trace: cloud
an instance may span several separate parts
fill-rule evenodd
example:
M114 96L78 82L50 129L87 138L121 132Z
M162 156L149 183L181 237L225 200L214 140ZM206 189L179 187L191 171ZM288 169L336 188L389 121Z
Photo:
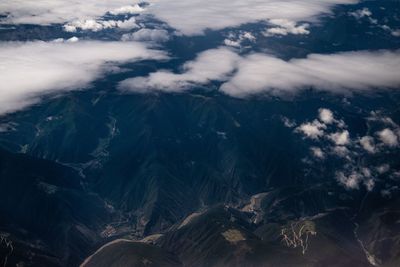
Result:
M296 126L296 122L292 120L289 119L289 118L282 116L281 119L284 124L284 126L288 128L292 128Z
M241 42L239 40L225 39L224 38L224 43L226 46L237 47L237 48L241 47Z
M182 73L176 74L169 71L161 71L153 73L148 77L139 77L123 82L122 86L126 89L139 92L148 92L154 90L173 92L179 92L197 85L203 85L211 81L216 80L224 82L219 90L233 97L245 97L249 95L264 93L275 95L284 95L288 93L295 93L304 89L309 88L343 94L356 91L361 92L374 89L396 88L400 86L400 76L397 71L400 67L400 51L389 51L385 50L372 52L368 51L350 52L331 54L312 54L304 58L285 61L274 56L257 53L246 56L241 56L226 48L219 48L206 51L200 54L195 60L187 62L183 67Z
M389 126L396 128L400 127L390 118L391 117L386 116L380 111L371 111L369 117L367 117L367 121L378 122L384 125Z
M310 149L314 157L315 157L319 159L325 159L325 154L320 148L316 147L311 147Z
M300 126L296 128L296 131L299 132L303 133L307 138L316 139L317 139L323 136L324 134L324 129L326 129L326 125L322 123L317 120L312 121L314 122L309 122L301 124Z
M346 189L359 189L360 185L361 184L365 184L364 185L368 191L372 191L375 185L375 180L372 174L370 169L365 167L364 167L353 169L349 171L340 171L336 172L336 178L340 184L341 183Z
M96 20L92 19L82 20L76 20L67 24L66 23L63 27L64 31L71 32L75 32L80 29L85 31L86 30L95 32L100 31L106 29L117 28L125 30L131 30L129 29L139 28L139 27L136 23L136 18L132 17L126 20Z
M187 62L182 68L182 73L172 73L174 72L164 70L152 73L147 77L142 77L132 78L122 81L119 86L121 90L143 93L155 90L169 92L180 92L190 88L194 85L208 84L211 80L223 80L227 79L228 74L234 70L235 63L239 59L239 55L227 48L219 48L217 49L209 50L198 55L198 57L193 61Z
M364 182L364 184L366 188L368 191L372 191L374 189L375 185L375 180L373 179L366 179Z
M352 12L347 13L351 16L352 16L358 20L361 20L366 18L371 24L389 33L393 36L396 37L400 37L400 29L394 29L385 24L379 24L379 23L378 19L374 18L372 12L367 8L363 8ZM383 19L384 23L388 23L387 19Z
M111 69L118 63L138 61L144 59L161 59L166 57L161 51L148 49L144 44L132 42L111 42L89 41L70 42L58 40L54 42L41 42L41 41L22 43L18 42L12 42L0 43L0 82L2 86L0 90L0 115L20 109L35 102L42 94L82 88L88 86L92 81Z
M74 36L75 37L72 37L66 40L66 42L71 42L72 43L80 41L79 40L79 38L78 38Z
M165 42L169 40L170 38L168 31L161 29L141 29L133 33L125 34L122 36L121 40L126 41L135 41L156 42Z
M279 27L274 27L267 29L264 33L265 36L281 35L285 36L289 34L300 35L308 34L311 32L306 28L310 27L308 23L304 23L298 26L296 22L285 19L273 19L268 22Z
M3 19L3 23L18 24L36 24L40 25L61 24L77 20L82 20L99 18L109 12L116 14L131 13L139 1L133 0L116 0L108 1L88 0L37 0L33 1L29 0L14 0L12 1L0 1L0 13L7 14L9 15ZM132 6L132 8L127 7Z
M379 166L376 169L379 174L383 174L389 172L390 170L390 165L388 164L383 164Z
M367 18L370 23L374 25L377 25L382 28L385 28L385 26L378 25L378 24L378 20L374 18L373 19L372 12L367 8L362 8L364 9L360 9L353 12L349 12L349 15L352 16L358 20L360 20L364 18Z
M318 117L311 122L306 122L294 129L294 133L299 133L310 139L312 143L310 147L311 157L304 158L304 162L311 164L317 164L318 161L330 160L334 158L340 162L336 169L335 176L336 180L347 189L352 190L359 189L362 184L369 191L374 189L375 183L380 182L385 178L394 178L397 174L396 170L391 170L389 163L392 160L385 155L387 147L394 148L398 148L400 135L396 136L400 131L400 127L389 117L378 111L372 111L370 115L366 119L368 127L367 133L378 127L390 127L374 133L381 141L375 140L373 136L366 135L361 138L356 137L352 139L350 134L344 121L335 119L331 110L322 107L318 111ZM376 157L378 156L388 162L380 162L376 166ZM280 117L285 126L290 120L285 117Z
M313 21L318 15L329 12L333 5L340 4L353 4L359 2L355 0L299 0L295 1L291 0L283 0L279 1L273 0L266 0L262 1L256 0L250 0L246 1L238 0L210 0L206 2L199 0L173 0L169 1L157 0L152 1L148 1L153 4L148 8L150 12L160 19L168 23L169 25L187 35L201 34L206 29L210 29L217 30L229 27L235 27L245 23L261 21L266 21L275 19L288 20L296 22L303 21Z
M110 14L115 15L132 14L137 14L142 12L146 10L143 8L138 4L134 4L134 5L123 6L115 9L111 11L110 10Z
M397 88L400 84L400 75L398 75L398 69L400 69L400 51L378 51L374 52L364 51L359 52L348 52L324 55L320 54L313 54L309 55L305 58L286 61L279 59L269 55L255 54L242 58L237 65L237 71L231 79L221 86L221 90L230 96L243 97L247 95L266 92L272 94L281 94L297 92L302 89L311 87L320 90L329 91L337 93L344 93L354 91L360 92L374 88Z
M360 19L366 17L370 17L372 16L372 12L367 8L362 8L364 9L360 9L353 12L350 12L349 15L350 15L356 18L356 19Z
M333 113L331 110L325 108L321 108L317 111L319 111L319 118L323 123L327 124L331 124L335 121Z
M359 2L355 0L283 0L279 1L273 0L250 0L246 1L238 0L210 0L206 2L199 0L148 0L149 5L145 8L138 6L139 1L125 0L102 1L92 0L14 0L14 1L0 1L0 13L10 14L7 18L3 19L5 23L18 24L22 23L43 25L57 23L64 23L77 20L96 19L107 13L114 14L131 13L140 13L150 14L167 23L172 27L187 35L201 34L207 29L217 30L229 27L235 27L245 23L278 19L296 22L303 21L314 21L318 15L329 12L334 5L341 4L353 4Z
M359 189L359 185L363 178L362 175L356 172L352 172L349 174L345 174L344 172L340 171L336 173L336 179L343 185L348 189Z
M241 32L238 34L233 33L231 32L228 37L224 40L224 44L227 46L229 46L239 48L241 47L243 42L254 42L256 41L256 37L250 32L248 32L244 31L246 32Z
M400 29L395 29L397 30L391 30L391 34L395 37L400 37Z
M372 154L376 152L376 146L373 137L369 136L365 136L361 138L360 141L359 141L363 149Z
M338 157L349 159L349 154L352 152L345 146L341 145L337 145L332 148L332 154Z
M394 147L398 146L399 143L398 138L394 132L390 129L386 128L381 131L380 130L377 134L380 140L386 145L390 147Z
M334 142L337 146L341 146L349 144L350 142L349 132L347 130L343 130L345 131L333 133L329 135L329 139Z

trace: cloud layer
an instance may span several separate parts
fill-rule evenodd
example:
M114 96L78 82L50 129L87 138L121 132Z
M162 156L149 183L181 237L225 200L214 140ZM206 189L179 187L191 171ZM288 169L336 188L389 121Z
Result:
M312 54L305 58L285 61L270 55L256 53L248 56L240 56L232 50L225 48L218 48L201 53L196 59L185 64L181 73L177 74L167 71L158 71L147 77L142 77L125 80L121 85L124 89L140 92L155 90L179 92L197 85L204 85L214 80L224 81L220 90L229 95L237 97L244 97L248 95L260 93L281 94L294 93L305 88L311 88L339 93L345 93L355 91L363 91L373 88L395 88L400 86L400 76L397 71L400 67L400 51L380 51L372 52L368 51L339 53L326 55L318 54Z
M187 35L201 34L206 29L212 29L216 30L252 22L274 20L284 20L287 24L296 25L294 22L314 20L317 15L329 12L333 5L340 4L352 4L358 2L357 0L279 0L250 0L246 1L238 0L210 0L206 2L199 0L151 0L147 1L150 5L144 9L137 5L139 1L123 0L102 1L90 0L16 0L0 2L0 13L10 14L4 21L13 24L27 23L45 25L43 24L62 23L98 18L106 14L120 14L146 12L167 23L172 27ZM293 27L288 31L300 30ZM306 29L300 29L303 33Z
M133 10L138 10L136 4L140 1L132 0L115 0L109 1L87 0L15 0L11 1L0 1L0 13L8 14L8 17L3 21L12 24L31 24L46 25L58 23L63 24L63 23L77 20L94 19L102 16L108 12L112 14L132 13Z
M200 34L206 29L212 29L216 30L228 27L234 27L246 23L260 21L265 21L275 19L283 19L296 22L313 20L318 15L329 12L332 6L338 4L352 4L358 2L357 0L295 0L282 0L278 1L274 0L250 0L246 1L240 0L211 0L207 1L197 0L173 0L169 1L159 0L152 0L153 5L149 7L149 11L157 17L187 35Z
M312 54L303 59L293 59L289 61L285 61L268 55L254 54L244 58L239 61L236 74L226 83L221 88L222 91L230 95L237 96L263 92L278 93L292 92L302 89L312 87L319 90L325 90L334 92L361 91L379 87L390 88L396 87L400 85L400 77L397 72L400 67L400 51L378 51L376 52L349 52L325 55L317 54Z
M0 43L0 80L1 84L0 93L0 115L5 113L14 111L24 107L36 101L38 97L44 93L50 93L63 90L70 90L84 87L104 73L114 68L116 63L135 61L146 59L160 59L166 57L163 53L159 51L149 49L144 45L140 43L130 42L101 42L97 41L71 42L57 40L57 42L43 42L39 41L26 43L12 42Z

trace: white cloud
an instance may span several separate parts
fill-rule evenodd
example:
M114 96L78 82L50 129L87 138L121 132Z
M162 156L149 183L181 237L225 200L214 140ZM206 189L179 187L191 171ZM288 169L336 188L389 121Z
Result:
M296 126L296 122L289 119L290 118L285 117L281 117L282 122L283 122L285 127L290 128L292 128Z
M352 169L352 170L348 172L340 171L336 172L336 178L338 182L342 184L345 188L350 190L359 189L360 185L364 183L364 185L368 191L372 191L375 185L375 181L370 169L363 167L362 168L356 169Z
M394 132L390 129L386 128L381 131L380 130L377 134L381 141L386 145L390 147L396 147L399 143L398 138Z
M319 159L323 159L325 158L325 154L320 148L316 147L311 147L310 149L314 157L318 158Z
M173 27L188 35L200 34L206 29L212 29L216 30L225 28L238 26L245 23L278 19L288 20L297 22L302 21L314 21L318 15L329 12L333 5L340 4L352 4L358 2L355 0L299 0L295 1L291 0L283 0L279 1L273 0L250 0L246 1L238 0L210 0L206 2L199 0L172 0L170 1L159 0L149 1L152 5L148 8L150 12Z
M73 37L72 37L66 40L66 42L74 43L79 41L79 38L75 36Z
M256 38L251 32L244 32L239 35L239 39L244 40L248 40L253 42L257 39Z
M269 22L274 25L279 27L274 27L267 29L264 33L265 36L281 35L285 36L289 34L300 35L308 34L310 33L308 29L309 25L308 23L304 23L299 25L298 26L296 22L285 19L273 19L269 21Z
M360 143L363 149L372 154L376 152L376 146L373 137L369 136L365 136L360 139Z
M362 8L364 9L360 9L353 12L350 12L349 14L357 19L360 19L366 17L370 17L372 16L372 12L367 8Z
M378 25L380 28L388 32L393 36L396 37L400 37L400 29L393 29L387 25Z
M147 77L140 77L128 79L121 82L120 87L123 90L144 93L153 90L172 92L178 92L190 88L195 84L206 84L213 80L223 80L227 79L227 75L234 70L234 63L238 60L239 56L228 48L219 48L217 49L209 50L198 55L196 59L187 63L183 67L183 72L178 74L167 71L159 71L151 74Z
M66 90L78 89L89 85L92 81L111 69L118 63L136 61L144 59L161 59L166 57L162 52L155 50L151 50L141 43L129 42L108 42L90 41L68 42L59 40L55 42L43 42L39 41L23 43L15 42L0 43L0 82L2 86L0 90L0 114L15 111L35 102L43 94Z
M334 146L332 150L334 155L339 157L346 158L348 159L349 153L350 155L350 150L345 146L339 145L335 145L337 146Z
M227 46L235 47L238 48L242 46L242 42L247 41L251 42L255 42L256 41L256 37L250 32L241 32L238 34L230 33L228 37L224 40L224 44Z
M341 146L349 144L350 140L349 133L347 130L343 130L345 131L333 133L329 135L330 140L334 142L337 146Z
M309 164L317 164L317 160L326 159L328 160L334 156L344 164L338 167L335 177L339 183L348 189L359 189L362 184L369 191L374 190L377 174L381 179L384 173L386 177L393 178L397 172L391 170L389 163L381 162L376 166L373 160L376 153L384 153L384 146L398 147L400 139L400 135L396 136L397 132L400 133L400 128L391 118L386 116L381 111L372 111L370 115L366 119L368 122L368 132L378 126L383 127L389 127L375 133L382 142L377 144L374 137L368 135L355 139L351 139L349 131L345 129L346 125L343 120L339 120L333 117L333 112L327 109L319 108L318 118L311 122L307 122L302 124L293 131L300 133L311 139L314 144L309 148L314 160L307 158L303 161ZM284 124L291 122L287 117L280 117ZM377 154L382 158L383 154ZM334 143L325 142L329 140Z
M318 110L319 114L319 120L326 124L326 125L335 124L335 126L341 129L346 128L347 126L343 120L337 120L334 116L333 112L330 110L326 108L321 108Z
M380 122L384 124L385 125L391 126L397 128L395 127L399 127L390 117L386 116L379 111L372 111L370 114L369 118L368 116L367 119L369 121Z
M327 124L331 124L335 121L333 113L331 110L324 108L320 108L319 111L319 118L323 123Z
M250 0L246 1L238 0L210 0L206 2L199 0L148 0L149 5L143 11L136 4L140 1L132 0L118 0L108 1L86 0L14 0L12 1L0 1L0 13L10 13L4 22L11 23L46 24L71 22L76 20L95 19L100 17L108 12L112 14L131 13L142 13L151 14L178 30L187 35L200 34L207 28L216 30L225 28L238 26L245 23L278 19L288 20L296 22L303 21L314 21L318 15L330 12L331 7L337 4L353 4L359 2L355 0L283 0L279 1L273 0Z
M312 121L314 122L309 122L301 124L300 126L296 128L296 131L299 132L303 133L306 137L313 139L318 139L318 138L323 136L324 132L324 129L326 129L326 125L322 123L317 120Z
M362 180L362 175L356 172L353 172L347 175L344 172L340 171L336 173L336 179L343 185L348 189L359 189L359 185Z
M141 41L160 42L165 42L169 40L170 38L168 32L168 31L161 29L141 29L133 33L125 34L122 36L121 40L126 41Z
M235 97L245 97L252 94L263 93L277 94L294 93L305 88L315 87L315 89L329 91L337 93L345 93L353 91L364 91L375 88L397 88L400 84L400 76L397 71L400 67L400 51L349 52L325 55L317 54L311 54L307 58L285 61L272 56L257 53L244 57L224 48L207 50L200 54L196 59L185 64L182 74L175 74L169 71L161 71L153 73L148 77L141 77L132 79L123 83L123 87L128 88L134 91L147 92L153 90L159 90L173 92L179 92L200 84L205 84L213 80L227 81L219 88L222 92ZM192 68L195 66L203 66L200 68Z
M367 18L371 24L377 25L378 24L378 20L372 17L372 12L367 8L362 8L364 9L360 9L353 12L350 12L349 15L352 16L358 20L360 20L364 18ZM378 25L378 26L383 28L386 26L382 26Z
M302 59L294 59L286 61L268 55L254 54L243 58L238 62L236 74L220 88L222 91L231 96L242 97L251 94L266 92L273 94L280 94L297 92L299 90L312 87L318 90L322 90L340 93L345 93L351 91L364 91L373 88L397 88L400 84L400 75L398 75L398 69L400 69L400 51L384 51L370 52L363 51L359 52L349 52L325 55L316 54L312 54Z
M0 1L0 13L5 13L9 14L7 18L3 19L3 22L14 24L32 24L47 25L57 23L63 24L69 22L77 20L95 19L104 15L108 12L116 12L120 15L123 10L130 14L132 10L127 7L138 3L140 1L132 0L115 0L109 1L87 0L15 0L11 1Z
M136 4L134 5L123 6L115 9L111 11L110 10L110 14L114 15L131 14L137 14L142 12L146 10L139 5L140 4Z
M241 42L238 40L224 39L224 44L227 46L235 47L239 47L241 46Z
M137 28L139 28L139 27L136 23L136 18L132 17L126 20L96 20L92 19L82 20L76 20L67 24L63 25L63 29L68 32L75 32L80 29L81 30L86 30L95 32L100 31L105 29L118 28L126 30Z
M396 37L400 37L400 29L395 29L397 30L391 30L391 34Z

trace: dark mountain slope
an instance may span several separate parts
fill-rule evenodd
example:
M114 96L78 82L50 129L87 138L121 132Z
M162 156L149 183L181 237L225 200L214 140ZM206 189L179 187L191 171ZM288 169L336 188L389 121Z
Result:
M86 255L91 247L100 237L98 233L102 229L104 222L110 219L110 214L106 209L103 201L95 195L87 193L82 186L81 178L71 169L46 160L37 159L24 155L10 153L0 148L0 231L5 240L11 241L13 245L13 251L8 257L8 264L12 265L20 261L26 261L34 266L41 265L54 265L76 264ZM3 251L7 251L4 242L1 246Z
M116 240L105 245L88 258L80 267L155 267L163 266L167 267L178 267L182 266L177 257L172 254L167 252L161 248L143 243L126 240Z

